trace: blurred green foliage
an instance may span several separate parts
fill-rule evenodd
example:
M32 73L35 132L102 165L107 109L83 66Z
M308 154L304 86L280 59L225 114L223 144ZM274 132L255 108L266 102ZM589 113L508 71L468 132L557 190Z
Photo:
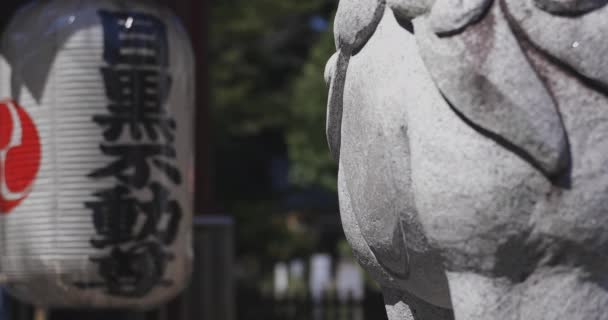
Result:
M222 0L213 2L211 14L210 36L210 55L211 67L210 78L214 119L223 126L217 129L229 135L253 135L267 129L283 128L289 123L287 106L290 100L290 90L291 80L305 62L310 45L315 42L318 35L309 29L309 19L313 14L322 13L328 6L333 7L333 1L319 0L237 0Z
M340 259L354 259L349 245L343 238L328 241L314 223L315 216L339 214L335 208L325 208L316 213L285 207L284 200L292 194L312 189L335 195L336 189L337 166L328 150L325 134L326 107L328 90L323 78L326 62L335 51L330 19L334 16L338 0L217 0L212 3L210 37L210 85L213 126L217 195L226 210L236 218L237 246L240 285L256 292L262 286L262 292L272 294L273 270L276 261L288 262L299 258L306 262L313 252L330 250L331 245ZM282 157L288 162L288 187L276 187L270 180L272 161ZM289 288L291 296L301 296L306 290L307 283L299 283ZM315 29L310 23L313 18L325 19L327 30ZM302 221L301 225L293 221L303 216L314 221Z
M219 159L228 158L243 151L240 146L235 148L237 139L261 134L270 130L277 130L286 139L290 163L289 181L298 187L322 187L329 191L336 191L336 165L329 155L325 135L326 86L323 79L324 66L327 60L335 50L332 33L329 29L320 34L309 27L309 20L314 15L332 17L336 2L328 0L272 0L238 1L215 1L212 12L210 57L211 63L210 79L212 96L212 113L215 124L214 137L218 144ZM229 194L235 181L223 179L226 186L220 193Z
M295 232L286 228L286 209L281 202L292 192L306 188L325 188L331 192L335 191L335 166L329 157L324 131L327 90L323 78L324 64L334 51L330 28L322 31L310 25L314 18L329 20L335 11L337 0L220 0L212 2L210 28L209 79L215 166L215 184L218 198L226 211L234 215L237 222L237 254L245 259L254 254L262 263L305 256L314 250L318 239L314 231ZM289 163L285 173L288 186L277 186L273 174L282 158Z
M322 35L317 43L312 49L308 60L302 69L299 75L294 81L292 89L292 99L289 104L291 126L287 128L287 141L290 164L290 181L296 185L303 186L316 185L335 192L336 188L337 167L336 163L331 157L326 143L325 130L327 87L324 81L323 76L326 63L335 50L332 32L327 32Z

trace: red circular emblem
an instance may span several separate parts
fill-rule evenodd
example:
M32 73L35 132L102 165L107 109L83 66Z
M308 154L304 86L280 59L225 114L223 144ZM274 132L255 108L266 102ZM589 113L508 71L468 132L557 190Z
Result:
M0 214L8 214L24 200L31 191L31 187L39 170L41 157L41 147L38 132L34 123L26 111L13 100L0 100Z

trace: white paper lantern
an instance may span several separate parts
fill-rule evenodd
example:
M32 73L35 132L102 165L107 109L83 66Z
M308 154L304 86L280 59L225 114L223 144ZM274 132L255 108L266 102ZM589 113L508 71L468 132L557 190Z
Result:
M38 306L55 307L151 307L169 299L184 287L191 270L192 182L187 178L192 175L193 155L194 57L188 38L174 16L166 10L143 1L125 0L55 0L35 2L21 10L13 19L2 38L1 53L7 61L0 61L0 208L0 271L9 281L8 289L11 294Z

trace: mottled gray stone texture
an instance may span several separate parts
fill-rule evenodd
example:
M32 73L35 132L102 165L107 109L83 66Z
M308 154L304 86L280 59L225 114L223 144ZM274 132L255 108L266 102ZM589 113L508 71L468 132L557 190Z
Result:
M324 75L330 87L327 126L329 146L339 165L338 185L344 230L358 260L384 288L387 313L391 320L608 320L608 8L604 0L341 0L335 23L336 53L329 61Z

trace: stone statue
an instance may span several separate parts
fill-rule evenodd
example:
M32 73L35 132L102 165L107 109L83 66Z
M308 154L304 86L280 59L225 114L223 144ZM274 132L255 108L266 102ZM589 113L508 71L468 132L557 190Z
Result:
M608 8L606 0L341 0L335 21L336 54L329 60L325 76L330 86L327 131L331 152L339 162L339 187L341 212L345 233L361 263L383 287L390 320L520 320L608 319Z

